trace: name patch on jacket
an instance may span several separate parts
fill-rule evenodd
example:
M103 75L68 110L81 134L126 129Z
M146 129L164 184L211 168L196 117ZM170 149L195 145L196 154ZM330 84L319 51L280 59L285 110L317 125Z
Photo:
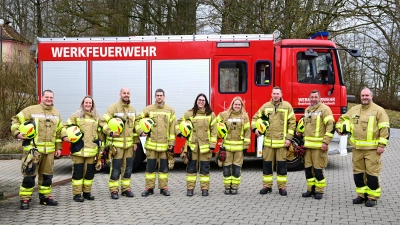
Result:
M307 112L305 115L305 117L318 116L322 115L322 112L320 111L316 112Z
M59 116L57 115L52 115L36 114L31 114L31 117L34 118L38 118L53 119L59 119Z
M125 115L125 113L114 113L114 116L120 117L124 117ZM133 116L135 116L135 113L129 112L127 113L126 113L128 117Z

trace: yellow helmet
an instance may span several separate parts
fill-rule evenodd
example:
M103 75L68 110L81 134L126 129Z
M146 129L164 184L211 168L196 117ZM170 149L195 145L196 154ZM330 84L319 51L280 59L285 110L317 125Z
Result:
M108 122L108 126L113 133L117 133L119 134L123 131L124 127L124 120L122 118L117 117L110 119Z
M77 142L82 136L83 135L78 126L72 125L74 126L71 126L66 129L66 133L70 142L73 143Z
M140 128L142 129L144 133L149 133L151 130L154 124L154 121L150 118L142 118L139 122Z
M266 120L258 119L256 122L256 128L259 132L261 134L265 134L267 129L268 129L269 125L269 122Z
M187 120L185 120L180 123L179 128L181 132L182 136L187 137L190 135L193 129L193 125L192 125L191 121Z
M296 128L298 132L303 133L304 133L304 117L300 118L299 122L298 120L297 128Z
M351 133L350 128L350 121L347 119L346 119L340 124L338 124L337 128L338 128L341 134L346 134Z
M227 128L225 124L221 122L219 122L217 123L217 127L218 137L221 138L225 138L228 132Z
M31 139L35 137L36 135L36 127L34 122L32 121L27 121L25 122L19 126L19 131L22 136L27 139Z

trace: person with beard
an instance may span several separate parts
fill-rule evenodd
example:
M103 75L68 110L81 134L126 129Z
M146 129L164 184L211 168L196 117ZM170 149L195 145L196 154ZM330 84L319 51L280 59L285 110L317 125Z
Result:
M191 159L188 163L186 171L187 196L193 196L196 183L198 169L200 173L200 184L202 192L202 196L209 196L210 178L210 160L212 156L212 153L216 146L217 138L216 121L216 117L209 104L207 97L203 94L199 94L195 100L193 108L187 111L181 119L177 121L176 130L178 136L183 137L179 128L180 122L187 120L192 123L193 129L187 140L187 145L188 151L191 151Z
M170 196L170 192L168 189L168 164L167 151L173 152L175 144L175 127L176 121L174 109L165 103L165 92L161 89L157 89L155 92L155 103L144 108L140 115L138 117L138 121L144 118L149 118L153 120L154 124L150 132L146 133L142 130L139 124L136 127L137 134L141 136L146 137L146 141L145 145L147 160L145 176L145 189L142 193L142 198L155 193L154 192L156 177L157 163L159 164L158 185L161 194L165 196Z
M54 93L50 90L45 90L42 95L40 104L28 107L24 109L15 116L12 117L12 122L11 131L14 137L23 141L23 146L24 152L22 160L23 164L26 159L30 150L34 148L38 150L40 157L35 169L29 174L23 172L23 179L19 194L21 204L20 209L24 210L29 209L29 203L31 199L35 184L36 175L38 175L38 190L40 202L41 205L55 206L59 203L53 199L51 195L52 190L51 186L52 182L54 165L54 156L58 157L61 153L62 144L61 139L62 125L62 121L60 113L53 105L54 99ZM21 134L20 130L20 126L28 123L32 123L35 124L36 134L32 139L28 139Z
M109 188L112 199L119 199L119 181L121 184L121 192L123 196L130 197L135 197L131 189L131 177L133 165L134 153L137 149L137 145L140 141L135 131L136 123L136 109L131 105L130 96L130 89L125 87L120 90L120 100L108 107L105 114L101 118L99 124L102 128L105 135L107 135L106 142L107 140L107 145L113 145L117 151L113 156L111 164L112 166L109 179ZM108 121L113 118L120 118L124 123L124 127L121 133L112 132L108 125Z
M367 88L363 88L361 92L361 101L362 103L353 107L346 113L340 117L336 125L337 131L340 135L343 129L339 129L348 121L349 127L346 128L351 135L349 140L352 147L352 157L354 180L356 188L357 198L353 199L353 204L361 204L365 202L365 207L374 207L381 195L381 191L379 179L379 175L382 165L381 157L385 150L385 147L388 145L390 133L390 127L388 115L384 109L376 104L372 101L373 95L372 91Z
M307 191L301 195L303 197L310 197L314 196L315 199L322 199L326 185L326 180L324 174L324 169L328 163L328 146L332 139L333 138L335 121L331 110L328 106L321 102L319 90L312 90L309 96L310 106L306 108L303 121L304 127L304 132L295 131L298 136L304 136L304 147L306 150L304 157L305 174L307 182Z

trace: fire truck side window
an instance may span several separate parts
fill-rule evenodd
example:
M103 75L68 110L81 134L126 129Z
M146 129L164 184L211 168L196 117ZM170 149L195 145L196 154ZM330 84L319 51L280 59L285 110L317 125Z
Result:
M236 62L231 61L227 62L220 62L219 65L219 91L222 93L242 93L247 91L247 63L243 62Z
M264 85L266 86L271 84L271 63L268 61L259 61L256 63L255 70L255 79L256 85Z
M331 76L334 77L331 65L332 58L330 53L326 53L320 52L318 53L318 57L313 58L307 57L300 51L297 55L297 79L299 83L322 84L328 84L329 79L328 76L331 70Z

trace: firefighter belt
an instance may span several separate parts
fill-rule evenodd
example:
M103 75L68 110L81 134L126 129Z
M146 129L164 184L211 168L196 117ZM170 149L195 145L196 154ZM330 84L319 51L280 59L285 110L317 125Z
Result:
M28 154L23 163L21 169L22 173L27 175L31 175L35 173L37 165L39 162L41 155L38 151L38 149L37 148L33 148L29 150Z

